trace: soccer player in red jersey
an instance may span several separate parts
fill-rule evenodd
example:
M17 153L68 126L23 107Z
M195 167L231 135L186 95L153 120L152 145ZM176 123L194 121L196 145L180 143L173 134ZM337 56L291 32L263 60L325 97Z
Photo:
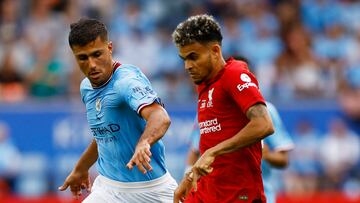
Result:
M275 131L263 97L259 90L257 81L253 74L249 72L246 63L234 59L224 60L221 48L222 35L219 24L210 15L197 15L189 18L178 25L172 35L174 42L178 48L180 57L184 60L186 70L189 74L194 83L198 85L198 122L200 130L200 141L199 145L201 156L193 166L191 172L187 173L175 191L174 202L209 203L260 202L266 202L261 175L261 140Z

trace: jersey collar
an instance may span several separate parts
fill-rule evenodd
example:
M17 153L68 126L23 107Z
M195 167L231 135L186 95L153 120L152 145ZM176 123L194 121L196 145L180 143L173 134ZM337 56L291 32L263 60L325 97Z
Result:
M203 84L207 86L215 82L220 79L223 74L224 74L226 67L230 65L233 61L234 60L232 56L230 59L229 57L228 61L227 59L225 64L224 66L214 77L207 81L203 83Z
M114 73L118 67L120 67L121 64L119 62L115 61L114 61L112 65L113 70L111 75L107 81L103 84L102 85L97 87L93 87L93 89L99 89L105 86L109 83L112 78Z

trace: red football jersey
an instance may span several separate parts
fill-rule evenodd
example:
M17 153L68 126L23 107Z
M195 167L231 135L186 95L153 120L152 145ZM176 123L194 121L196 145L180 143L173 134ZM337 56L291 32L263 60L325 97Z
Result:
M199 146L201 154L210 148L225 140L230 138L240 131L249 121L246 116L246 111L255 104L265 102L259 90L257 81L253 74L249 72L246 63L231 58L226 63L225 67L213 78L205 83L200 84L198 87L199 100L198 101L198 119L200 131L200 142ZM217 202L244 202L252 202L255 200L263 200L261 202L265 202L265 198L261 174L261 158L262 154L261 143L259 142L250 146L242 148L237 151L217 156L212 165L214 169L212 173L200 178L197 192L192 191L189 195L186 202L204 202L208 203Z

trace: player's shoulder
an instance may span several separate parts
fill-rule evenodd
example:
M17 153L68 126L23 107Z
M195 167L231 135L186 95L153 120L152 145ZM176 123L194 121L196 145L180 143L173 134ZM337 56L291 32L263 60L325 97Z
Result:
M123 64L118 68L116 69L113 76L115 80L120 81L125 81L129 80L133 78L135 78L140 74L142 74L141 70L137 66L130 64Z
M237 75L239 75L240 77L241 74L252 75L250 71L246 62L238 60L232 59L230 59L226 62L224 76L227 77L233 77Z
M145 78L145 77L141 70L137 66L130 64L123 64L118 68L115 70L113 77L114 83L114 87L122 88L127 87L135 82L141 81L143 82Z
M86 94L87 96L89 91L90 93L93 89L90 82L88 78L84 78L81 82L80 87L80 91L81 97L83 102L85 103L85 98L87 97Z
M225 84L235 84L233 83L240 84L249 84L252 86L257 87L257 82L256 78L250 71L246 62L238 60L233 59L229 59L226 64L224 73L222 77L222 83Z
M245 61L237 60L236 60L232 58L231 58L226 61L226 63L227 69L232 70L244 71L248 72L249 70L248 65Z
M91 84L88 78L84 78L81 82L80 87L80 91L82 92L87 90L91 90L92 88Z
M116 75L127 74L139 74L137 73L141 72L140 68L132 64L120 64L122 65L118 68L116 70L114 74Z

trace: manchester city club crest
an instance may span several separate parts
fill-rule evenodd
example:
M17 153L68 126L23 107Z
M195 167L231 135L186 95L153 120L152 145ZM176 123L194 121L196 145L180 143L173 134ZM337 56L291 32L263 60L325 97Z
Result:
M95 108L96 106L96 111L99 112L101 111L101 103L100 98L97 98L96 100L96 104Z

